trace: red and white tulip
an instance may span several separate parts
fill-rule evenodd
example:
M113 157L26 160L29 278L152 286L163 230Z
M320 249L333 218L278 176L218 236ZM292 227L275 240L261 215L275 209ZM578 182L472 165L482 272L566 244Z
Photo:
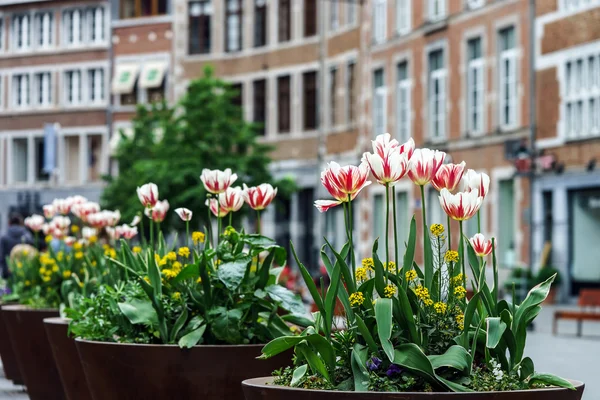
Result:
M228 210L230 212L237 212L243 205L245 200L245 196L244 191L239 187L229 187L226 191L218 195L218 199L221 208ZM276 194L276 188L275 191Z
M72 205L70 200L68 199L54 199L52 204L56 213L58 214L65 215L69 214Z
M258 211L263 210L271 203L277 194L278 189L267 183L264 183L254 187L249 187L244 184L244 189L241 193L241 195L248 205L253 209ZM223 208L234 211L231 207L226 207L227 201L222 200L221 195L219 199ZM234 196L238 196L230 192L231 200L229 205L233 205ZM239 202L239 199L234 199L238 202Z
M219 194L225 192L237 179L237 175L232 173L231 169L228 168L223 171L219 170L215 170L203 169L202 173L200 178L206 190L210 193L215 194Z
M435 189L440 191L445 188L452 192L456 189L462 178L465 170L465 163L464 161L459 164L445 164L440 167L437 172L435 176L431 182Z
M53 205L52 204L48 204L43 206L43 211L45 218L50 219L54 217L56 213L56 211Z
M120 227L106 227L105 230L108 236L111 240L115 241L119 240L121 236L121 232Z
M89 215L96 213L100 211L100 204L93 202L88 202L84 203L74 204L71 209L71 211L73 214L84 222L86 222Z
M206 200L205 205L209 206L210 210L214 216L218 217L219 218L225 217L228 213L229 211L221 207L219 202L216 198L211 198Z
M141 217L139 215L135 215L131 223L130 222L130 226L137 226L141 221Z
M413 154L410 160L409 165L408 175L413 182L418 185L423 186L432 181L445 160L446 152L424 148L422 149L416 149Z
M445 213L453 219L459 221L467 220L473 217L480 208L483 201L483 197L479 196L476 190L469 192L460 192L453 195L448 189L444 188L440 191L440 195L439 197L441 206Z
M157 201L153 208L146 208L144 212L147 217L158 223L162 222L165 218L170 206L168 200L161 201Z
M382 135L378 135L377 141L373 141L373 147L374 153L365 152L362 158L362 162L368 164L373 175L379 184L386 185L394 185L406 174L408 166L408 158L405 154L400 153L399 146L393 147L391 146L385 147L385 145L377 142ZM389 134L384 134L388 136Z
M487 256L491 253L493 248L491 239L486 240L483 234L477 232L473 237L469 239L471 245L478 256L483 257Z
M66 199L72 206L75 205L83 204L88 202L88 199L80 195L76 195L74 196L70 196Z
M98 232L97 229L90 227L83 227L81 233L82 231L82 238L88 240L92 237L98 236L97 235Z
M337 162L330 162L325 170L321 174L321 181L323 185L335 200L317 200L314 204L317 209L321 212L325 212L329 209L338 205L355 199L359 192L365 187L371 184L371 181L367 181L369 173L369 167L367 163L363 162L358 166L349 165L342 167Z
M132 227L128 225L124 224L116 228L124 239L130 240L136 236L137 236L138 232L138 231L137 227Z
M485 198L489 192L490 178L486 173L479 173L469 168L464 174L462 180L462 191L471 191L476 190L481 197Z
M158 195L159 197L158 189L157 185L153 183L148 183L137 188L137 194L140 201L142 205L146 208L151 208L155 206L158 201Z
M65 244L66 245L70 247L75 243L77 239L75 237L71 236L66 236L63 240Z
M182 221L188 222L192 219L192 215L193 215L192 211L186 208L177 208L176 210L175 208L175 213L180 217Z
M45 223L45 219L42 215L34 214L29 217L25 218L24 223L24 225L34 232L38 232L42 230Z

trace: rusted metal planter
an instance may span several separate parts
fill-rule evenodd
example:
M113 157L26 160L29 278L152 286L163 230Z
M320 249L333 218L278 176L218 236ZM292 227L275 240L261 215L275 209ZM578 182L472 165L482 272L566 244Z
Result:
M246 400L435 400L544 400L580 400L583 394L584 383L576 381L571 381L577 390L573 390L558 388L553 388L519 391L495 392L447 393L404 392L400 393L360 392L310 390L272 385L273 377L264 377L245 380L242 384Z
M181 349L175 345L158 345L124 344L89 341L77 338L76 343L93 400L170 399L236 400L244 400L241 383L244 379L269 374L274 370L291 364L292 352L285 353L268 360L257 360L263 345L234 345L196 346L190 349Z
M15 384L21 385L24 383L19 368L15 353L10 340L4 319L4 314L0 304L0 356L6 378L10 380Z
M62 386L45 330L43 320L50 317L58 317L60 312L56 309L33 309L20 305L2 306L6 326L28 394L31 400L65 400Z
M70 320L65 318L44 318L44 325L57 368L60 376L65 395L67 400L90 400L92 399L79 357L74 338L68 335L68 329Z

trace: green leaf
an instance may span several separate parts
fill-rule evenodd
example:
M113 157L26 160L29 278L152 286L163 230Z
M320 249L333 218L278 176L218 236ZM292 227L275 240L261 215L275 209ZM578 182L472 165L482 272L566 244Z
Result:
M178 283L187 279L197 279L199 276L199 267L198 263L194 263L196 264L191 264L182 269L180 273L177 276L170 280L170 284L174 285Z
M306 374L308 369L308 366L309 365L305 364L295 369L293 373L292 378L290 385L292 387L296 386L300 381Z
M457 345L452 345L443 355L432 355L428 357L434 369L435 370L442 367L449 367L464 372L468 370L471 362L471 357L465 348L461 346Z
M312 325L315 322L303 315L293 314L288 314L281 317L284 321L303 327L307 327Z
M256 287L262 288L266 286L269 280L270 276L270 272L273 261L275 257L275 248L271 248L267 256L258 270L259 280Z
M243 236L242 241L254 247L268 248L273 246L277 246L277 243L273 239L257 234L248 234Z
M402 284L404 291L408 290L408 281L404 278L407 271L411 269L414 259L415 250L416 246L416 222L413 214L410 225L408 241L406 249L403 260L403 267L401 276L402 278Z
M412 343L406 343L408 344L403 344L397 347L395 351L395 355L393 363L401 366L422 377L431 383L437 383L437 381L432 363L418 346Z
M486 347L492 349L496 348L507 326L501 319L500 317L487 317L486 320Z
M462 344L465 349L469 350L469 341L468 337L471 324L474 315L477 308L478 300L479 302L480 293L476 292L470 300L468 301L466 309L464 313L464 330L462 336Z
M481 280L480 278L481 272L480 262L469 240L464 240L467 244L467 250L468 260L474 277L476 281L476 288L478 289L480 288Z
M413 311L410 304L408 296L403 287L398 287L398 303L400 307L400 314L405 326L404 326L409 332L412 340L414 344L421 345L421 338L414 319Z
M375 316L377 323L377 328L379 339L385 353L392 363L394 359L394 348L390 339L392 331L392 316L393 304L391 299L387 298L379 298L375 305Z
M217 271L217 276L220 281L226 286L228 290L233 291L237 290L243 279L247 269L248 265L252 262L252 257L246 255L235 260L230 262L224 263L220 265Z
M324 307L323 302L316 286L312 277L306 268L299 260L295 250L294 245L290 242L291 249L304 281L312 297L315 304L320 312L324 314Z
M546 298L550 290L552 284L555 278L556 274L549 278L545 281L533 287L529 292L525 299L518 307L516 311L514 316L513 325L516 327L523 323L524 318L522 317L531 309L543 302Z
M265 288L266 291L273 300L278 303L281 307L290 312L297 314L303 315L307 313L306 308L299 295L280 285L272 285Z
M543 373L538 373L530 376L529 381L530 386L537 383L541 383L543 384L576 390L572 383L565 379L551 374Z
M234 309L228 310L224 307L218 307L209 311L209 313L214 319L211 328L212 332L216 338L230 344L237 344L241 342L242 336L240 330L240 323L243 313L241 309Z
M333 322L335 308L337 304L338 292L339 287L341 279L340 280L341 268L343 267L336 263L333 270L333 273L330 278L330 285L326 294L325 299L325 308L326 312L324 316L325 320L326 328L326 332L329 336Z
M365 340L370 350L375 353L379 351L379 348L372 335L362 318L357 314L355 316L358 330Z
M306 360L313 372L318 373L327 381L331 382L330 376L325 365L319 356L309 347L307 343L299 343L296 348Z
M350 304L348 291L344 285L341 285L338 290L338 297L344 308L347 317L349 321L354 321L354 312ZM325 251L326 244L321 249L321 258L329 276L333 275L333 266ZM341 273L344 279L344 281L351 278L350 269L345 262L341 266ZM341 255L343 259L346 257L349 250L348 242L342 249ZM336 265L339 264L336 259Z
M176 340L177 336L185 323L187 321L188 315L188 311L186 306L184 304L182 313L180 315L173 326L170 337L170 342L174 342Z
M206 325L203 325L198 328L185 335L179 340L178 344L180 348L190 348L196 345L202 338L206 328Z
M375 288L380 297L384 297L385 293L384 291L386 286L385 281L386 272L385 271L382 263L379 258L377 253L378 245L378 239L376 239L373 245L372 252L372 256L374 264L375 274Z
M351 355L351 366L354 382L354 390L358 392L364 392L368 391L369 379L369 374L366 367L367 357L368 357L367 348L358 344L355 344L352 350Z
M307 338L304 336L284 336L273 339L262 348L262 354L259 358L263 359L267 359L283 352L295 346Z
M533 362L530 357L525 357L521 362L517 368L520 367L520 379L523 380L527 379L535 373L535 370Z
M147 300L136 299L132 299L125 303L118 303L118 306L121 311L128 319L133 324L142 324L150 326L156 326L158 323L158 316L151 302Z
M162 295L162 281L157 263L154 259L154 251L150 251L148 254L148 262L147 266L150 283L153 289L153 296L157 299L161 299Z
M424 263L424 279L425 287L431 290L431 286L432 284L434 267L433 262L433 251L431 245L431 239L429 233L429 227L425 226L423 235Z
M341 272L342 274L349 293L353 293L356 292L356 286L350 268L344 260L347 255L349 248L349 243L346 243L342 249L341 253L336 252L332 245L325 239L326 244L330 249L334 255L336 259L336 263L339 263L342 267ZM346 268L343 267L346 266Z

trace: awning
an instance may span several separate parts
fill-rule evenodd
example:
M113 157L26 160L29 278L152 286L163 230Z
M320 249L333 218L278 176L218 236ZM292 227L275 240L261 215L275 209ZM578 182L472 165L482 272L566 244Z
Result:
M116 64L112 84L112 94L127 94L132 93L140 69L138 64Z
M167 66L168 65L166 61L160 61L156 62L149 62L144 64L141 75L139 84L141 88L156 88L161 86L166 72Z

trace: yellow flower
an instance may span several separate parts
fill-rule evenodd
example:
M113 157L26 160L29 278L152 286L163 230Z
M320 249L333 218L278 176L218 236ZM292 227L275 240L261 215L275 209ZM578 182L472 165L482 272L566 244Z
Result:
M91 244L93 244L97 242L97 236L93 235L88 238L88 239Z
M456 286L454 289L454 295L457 299L461 299L465 297L466 291L466 289L462 286Z
M392 284L389 284L385 287L384 292L384 296L388 298L392 298L396 293L397 292L397 288Z
M414 290L415 293L418 298L424 302L429 299L429 294L428 289L422 286L423 285L418 285Z
M52 268L52 272L56 272L55 273L59 271L59 269L57 265L54 265Z
M435 312L439 314L443 314L446 312L447 308L447 304L443 302L436 302L434 305Z
M374 264L373 258L366 258L362 260L362 266L369 270L373 270Z
M425 306L429 306L433 305L433 300L429 299L427 299L423 301L425 305Z
M177 292L173 293L172 297L174 300L178 300L181 299L181 294L180 292Z
M459 274L452 278L452 283L455 285L460 285L463 281L463 275L464 274L460 273Z
M45 274L47 270L46 269L43 265L41 268L40 266L39 273L41 274Z
M412 281L416 279L417 279L417 274L415 270L414 269L410 269L412 270L407 271L405 275L407 281Z
M205 239L205 234L202 232L196 231L192 233L192 239L194 244L196 245L199 243L204 243Z
M110 247L104 250L106 251L104 252L105 256L115 259L117 254L115 249Z
M81 250L83 246L82 243L78 242L77 242L73 244L73 250L77 251Z
M42 278L43 282L48 282L52 279L48 276L43 276Z
M166 258L171 261L176 261L177 259L177 254L174 252L172 251L167 253Z
M164 275L167 279L171 279L177 276L178 274L178 272L174 270L170 269L163 269L163 271L162 271Z
M181 272L182 268L182 264L180 262L176 261L172 264L172 269L178 273Z
M25 281L25 286L30 286L31 284L32 283L28 280Z
M143 280L144 278L144 282L145 280L149 285L151 282L148 276L144 276Z
M75 258L78 259L82 259L84 257L84 253L80 251L77 251L75 254Z
M19 261L17 263L16 262L17 268L21 269L23 267L23 263Z
M180 247L178 251L179 256L186 258L189 257L190 253L190 251L188 247Z
M52 241L53 237L51 235L47 235L45 238L45 242L48 243Z
M110 245L108 244L103 244L102 246L105 251L109 249L110 249Z
M66 279L70 278L70 277L72 273L70 272L72 271L66 270L64 271L63 272L63 278Z
M229 226L225 229L224 234L226 236L228 236L234 233L236 233L236 231L232 226Z
M74 233L78 233L80 229L79 226L75 225L72 225L71 228L71 232Z
M92 267L95 267L97 264L98 263L94 260L92 261L91 262Z
M430 230L431 234L437 237L441 236L444 232L444 226L441 224L433 224L430 226Z
M200 276L196 281L197 285L198 284L202 283L202 279Z
M64 253L63 251L59 251L56 255L56 260L60 262L61 261L64 259Z
M363 267L358 267L355 274L356 276L356 280L359 281L364 281L368 279L367 268Z
M132 252L135 253L141 253L142 249L140 246L135 246L132 248Z
M462 312L458 314L455 317L456 322L460 330L464 330L464 315Z
M449 250L445 253L444 258L444 259L447 263L452 262L458 262L459 260L459 254L457 251L453 250Z
M396 263L393 261L388 261L390 262L386 263L384 269L387 269L388 272L392 272L395 273L396 267Z
M354 292L356 293L352 293L349 298L351 306L358 306L362 305L365 299L365 298L362 292Z

